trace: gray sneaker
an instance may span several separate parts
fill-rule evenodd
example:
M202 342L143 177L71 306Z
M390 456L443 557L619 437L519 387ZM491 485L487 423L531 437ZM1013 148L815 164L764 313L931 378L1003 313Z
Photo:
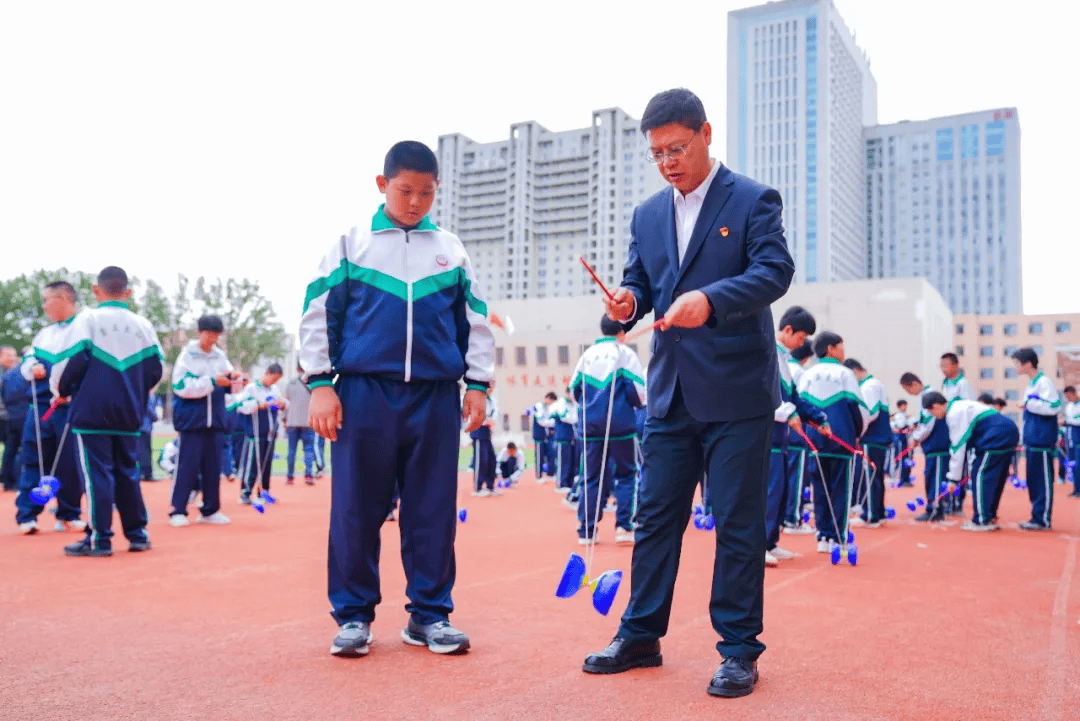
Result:
M372 638L370 631L370 624L366 622L348 622L341 626L338 633L334 639L330 651L333 656L355 658L368 655Z
M467 635L453 627L448 621L442 620L426 625L421 625L410 619L408 626L402 632L402 638L405 643L417 646L426 646L433 652L441 654L463 653L471 647Z

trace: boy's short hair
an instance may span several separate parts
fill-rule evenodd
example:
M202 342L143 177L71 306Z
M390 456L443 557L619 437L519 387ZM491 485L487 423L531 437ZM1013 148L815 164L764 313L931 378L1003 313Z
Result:
M107 266L98 273L97 280L97 285L109 295L117 295L121 294L128 289L128 277L125 271L121 268L117 266Z
M545 398L554 401L558 399L557 394L554 392L550 391L545 394Z
M811 357L814 354L812 346L809 340L806 340L802 345L791 351L792 358L799 362Z
M432 174L437 181L439 177L438 161L434 152L426 145L418 141L400 141L392 146L385 157L384 163L383 176L389 181L402 171L411 171Z
M1066 386L1063 390L1064 393L1076 393L1076 389L1075 386L1069 385L1070 386Z
M929 410L934 405L940 404L945 405L947 404L945 397L940 393L936 391L932 391L925 393L922 399L922 405L924 409Z
M906 400L902 399L897 401L897 407L905 407L909 404Z
M941 360L948 360L955 364L959 364L959 357L954 353L950 352L946 352L941 356Z
M1007 401L1003 398L995 398L993 402L994 405L1004 409L1007 405Z
M617 321L614 321L605 314L602 316L600 324L602 335L606 337L617 337L623 330L622 324Z
M210 314L212 315L204 315L199 318L197 322L197 330L210 332L223 333L225 329L222 319L219 316Z
M50 282L44 286L45 289L57 291L63 294L73 303L77 301L77 293L72 284L66 281L61 280Z
M918 383L918 385L922 383L919 377L913 373L909 372L902 373L900 380L900 385L904 387Z
M816 331L816 321L813 315L803 307L797 305L789 308L785 311L780 320L778 326L778 330L782 330L786 327L790 326L793 333L804 332L812 336Z
M1034 368L1038 368L1039 359L1037 354L1032 347L1023 347L1014 352L1011 357L1015 360L1022 364L1026 363L1030 363Z
M283 375L283 369L280 364L275 362L276 363L272 363L267 367L266 372L270 374Z
M652 130L672 123L676 123L696 132L700 131L707 119L702 102L694 93L684 88L677 88L658 93L649 101L640 121L641 132L645 135Z
M516 450L517 448L516 444L512 441L510 441L509 443L508 441L506 448L509 449Z
M815 338L813 345L814 354L819 358L825 358L829 348L843 343L842 337L835 333L830 331L824 331Z
M995 400L991 393L982 393L977 398L978 402L982 403L986 405L993 405Z
M859 361L853 358L848 358L842 364L853 371L865 371L865 369Z

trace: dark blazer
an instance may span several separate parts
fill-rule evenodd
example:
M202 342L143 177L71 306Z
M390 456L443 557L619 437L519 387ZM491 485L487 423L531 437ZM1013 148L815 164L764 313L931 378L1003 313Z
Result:
M675 328L653 334L651 359L648 371L648 416L662 418L667 415L676 383L680 383L685 405L695 419L702 422L729 421L772 414L780 402L778 362L770 304L787 293L795 267L786 245L782 222L780 193L721 166L705 197L681 266L678 261L673 192L669 186L637 207L631 225L632 239L622 285L635 293L637 310L627 329L653 310L659 319L682 292L703 290L714 310L705 326L692 329Z

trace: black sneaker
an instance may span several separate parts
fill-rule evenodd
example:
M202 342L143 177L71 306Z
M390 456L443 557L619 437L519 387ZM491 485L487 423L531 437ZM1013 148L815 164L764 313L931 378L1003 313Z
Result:
M1029 521L1019 523L1019 529L1027 531L1048 531L1052 530L1050 526L1037 522Z
M371 639L370 624L366 622L349 622L342 625L333 641L330 651L333 656L356 658L369 654Z
M149 540L143 541L131 541L129 547L129 552L143 552L151 550L152 546Z
M408 626L402 632L402 638L405 643L417 646L426 646L435 653L444 654L464 653L471 647L467 635L453 627L447 620L442 620L426 625L417 624L414 620L410 619Z
M110 548L93 548L90 540L84 540L77 543L71 544L64 547L64 551L65 555L75 557L81 556L98 557L108 557L114 554Z

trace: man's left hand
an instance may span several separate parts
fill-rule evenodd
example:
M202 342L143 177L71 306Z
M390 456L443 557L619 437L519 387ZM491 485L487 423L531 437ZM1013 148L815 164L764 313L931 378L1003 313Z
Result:
M466 432L471 432L477 430L483 423L485 419L487 402L486 394L482 391L474 389L466 390L463 401L462 418Z
M700 289L683 293L669 308L663 319L661 329L666 330L672 327L689 328L695 328L704 325L708 319L712 315L713 309L707 296Z

